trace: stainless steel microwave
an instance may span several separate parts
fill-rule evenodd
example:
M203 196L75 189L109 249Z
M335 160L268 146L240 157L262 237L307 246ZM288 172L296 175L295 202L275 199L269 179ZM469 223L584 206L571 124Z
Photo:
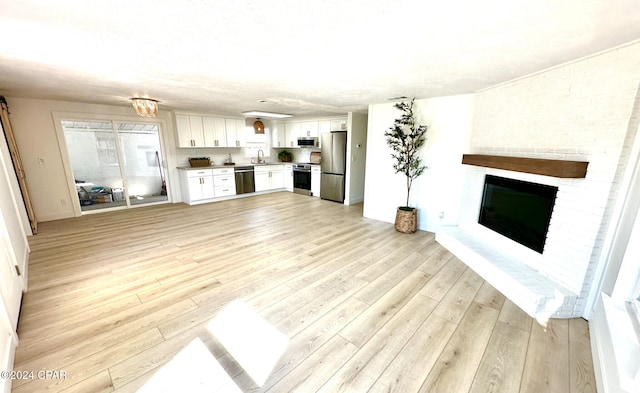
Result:
M318 145L318 138L314 137L299 137L297 140L297 146L300 147L317 147Z

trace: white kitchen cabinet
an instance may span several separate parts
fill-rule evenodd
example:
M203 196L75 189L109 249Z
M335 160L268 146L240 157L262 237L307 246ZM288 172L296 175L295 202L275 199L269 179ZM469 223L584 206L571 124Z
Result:
M277 122L271 130L272 147L276 148L283 147L287 147L286 143L285 128L285 124L281 122Z
M213 173L212 169L200 169L196 170L185 170L181 171L181 178L183 202L191 204L193 202L214 198L215 194L214 192Z
M230 166L229 167L219 168L214 168L212 169L213 173L213 176L225 176L234 175L235 171L234 167Z
M319 120L318 123L318 147L321 147L322 135L322 134L331 132L331 120Z
M236 140L237 142L236 147L244 147L246 146L247 136L247 128L245 119L236 119Z
M176 115L176 128L178 140L178 147L191 147L192 141L191 136L191 132L189 122L189 116L183 115Z
M225 119L226 130L227 138L227 147L246 147L246 125L245 120L237 119Z
M318 123L318 136L319 136L324 133L328 133L331 132L331 121L329 120L319 120Z
M303 137L318 137L319 124L318 121L303 121L305 122L301 122L300 136Z
M204 138L202 118L201 116L189 115L182 115L176 114L176 123L178 138L178 147L204 147Z
M207 147L227 147L227 142L226 123L224 118L218 118L214 117L204 116L202 119L203 124L204 138L204 145Z
M283 182L284 188L288 191L293 191L294 184L293 175L293 166L290 164L287 164L283 165Z
M258 166L254 167L255 192L272 190L282 188L284 187L283 165L266 165L264 166Z
M290 122L285 124L285 132L286 144L285 142L286 147L294 148L298 148L297 140L300 135L301 123L299 122Z
M236 194L235 189L235 176L233 168L213 168L214 197L220 197L234 195Z
M261 171L255 170L254 175L255 192L265 191L270 189L270 175L268 171Z
M270 165L271 168L270 189L280 189L284 187L284 170L283 165Z
M321 168L320 165L312 165L311 168L311 190L312 196L319 197L320 197L321 172Z
M331 131L347 131L347 118L343 118L341 119L337 119L331 120Z

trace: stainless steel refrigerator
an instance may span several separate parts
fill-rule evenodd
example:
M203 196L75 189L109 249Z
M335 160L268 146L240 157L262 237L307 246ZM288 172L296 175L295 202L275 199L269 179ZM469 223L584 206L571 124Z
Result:
M345 185L346 161L346 155L347 133L344 131L339 131L322 134L321 147L321 179L320 196L323 199L344 203Z

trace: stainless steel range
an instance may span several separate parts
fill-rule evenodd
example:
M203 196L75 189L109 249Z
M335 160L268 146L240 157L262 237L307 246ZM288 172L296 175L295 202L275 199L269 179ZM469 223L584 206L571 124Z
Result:
M295 193L311 196L311 165L307 163L296 163L292 165L293 172L294 192Z

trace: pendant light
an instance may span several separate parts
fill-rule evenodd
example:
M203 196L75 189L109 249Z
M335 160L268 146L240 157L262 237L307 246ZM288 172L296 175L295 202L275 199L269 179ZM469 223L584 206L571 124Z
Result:
M130 100L132 100L132 104L135 110L137 115L144 117L158 117L158 101L153 99L135 97Z
M255 134L264 134L265 132L265 128L263 122L260 121L260 118L256 118L256 120L253 124Z

